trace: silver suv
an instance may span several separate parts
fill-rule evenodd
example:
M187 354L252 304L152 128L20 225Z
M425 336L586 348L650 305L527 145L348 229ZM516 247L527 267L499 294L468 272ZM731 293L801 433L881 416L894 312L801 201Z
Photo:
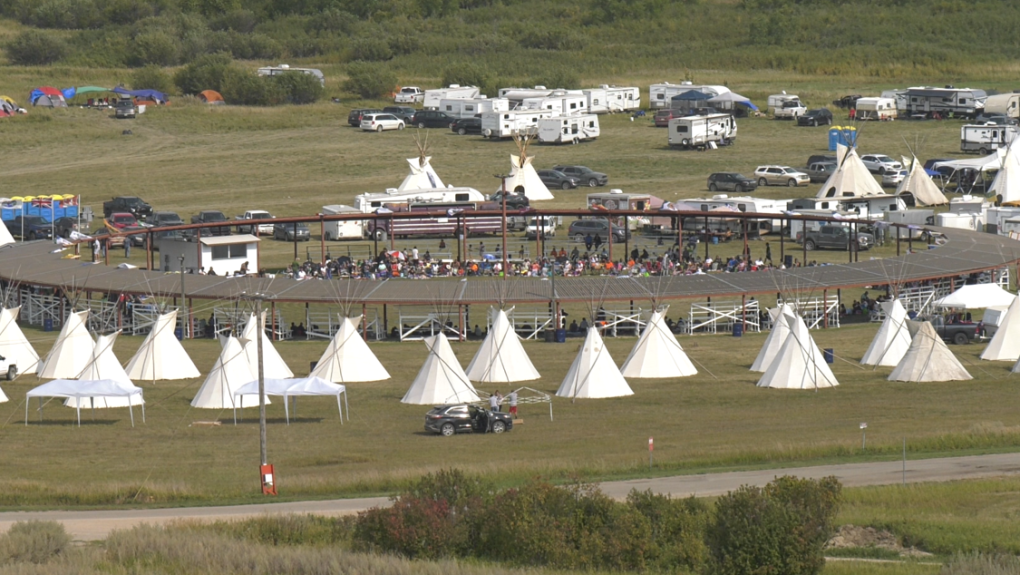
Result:
M795 187L801 185L808 185L810 182L810 177L806 174L794 168L786 166L765 165L767 166L760 166L755 170L755 174L759 187L770 185L783 185L791 187Z
M868 170L872 173L884 174L888 171L901 171L903 167L901 163L888 156L879 154L865 154L860 157L862 162Z

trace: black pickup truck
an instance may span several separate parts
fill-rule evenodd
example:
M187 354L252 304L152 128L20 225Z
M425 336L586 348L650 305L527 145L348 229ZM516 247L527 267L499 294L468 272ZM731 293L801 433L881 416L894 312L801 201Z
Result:
M137 220L143 221L152 216L153 211L151 205L137 197L123 196L111 198L112 199L103 203L103 208L104 218L109 218L113 213L124 212L133 214Z
M846 251L852 243L856 241L858 250L866 250L871 248L875 242L874 238L870 233L860 232L854 235L848 226L832 225L822 225L815 231L809 230L804 234L798 234L798 242L803 242L806 250L810 251L816 249L833 249Z
M24 240L31 240L52 238L52 225L40 216L16 216L14 219L3 221L12 236L20 237Z
M191 217L191 224L226 222L228 221L223 212L214 210L207 210ZM203 235L222 236L231 235L231 230L230 226L204 228L201 230Z
M934 329L944 341L953 343L959 345L964 345L983 337L984 333L983 324L980 322L947 322L945 318L939 315L923 318L930 322Z

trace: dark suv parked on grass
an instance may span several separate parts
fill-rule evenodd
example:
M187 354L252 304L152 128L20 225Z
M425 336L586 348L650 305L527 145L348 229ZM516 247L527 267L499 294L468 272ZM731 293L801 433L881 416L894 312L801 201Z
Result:
M833 115L828 109L824 108L814 109L809 110L797 118L797 124L801 126L808 126L831 125L833 121Z
M382 109L382 112L392 114L407 124L410 123L411 119L417 111L415 108L404 106L387 106Z
M485 433L490 432L498 434L511 430L513 426L513 418L507 413L489 411L470 404L441 405L433 408L426 415L424 428L427 431L448 437L458 433Z
M477 117L472 117L468 118L460 118L453 121L450 125L450 129L454 132L460 135L471 134L481 134L482 129L481 118Z
M410 124L420 128L447 128L457 119L448 115L444 112L432 110L422 110L415 113L411 119Z
M603 218L597 219L581 219L573 221L568 228L568 237L578 242L584 242L587 235L598 236L605 242L609 237L608 233L609 225L607 220ZM629 236L629 232L622 227L613 225L613 243L623 243Z
M757 184L755 180L738 173L722 172L724 173L714 173L709 176L707 182L708 189L711 191L730 191L742 193L753 191L757 188Z
M608 177L606 174L592 170L585 166L573 166L558 165L551 168L579 181L579 185L586 185L590 187L605 186L608 182Z
M364 116L367 115L379 113L383 113L382 110L376 109L354 109L349 113L348 120L349 125L356 127L360 127L361 121Z

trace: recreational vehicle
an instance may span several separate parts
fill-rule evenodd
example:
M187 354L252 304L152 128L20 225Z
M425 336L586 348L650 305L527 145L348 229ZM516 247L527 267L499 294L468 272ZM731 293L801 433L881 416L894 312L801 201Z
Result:
M473 188L463 187L451 187L449 188L427 189L410 190L405 192L398 192L395 188L383 193L362 194L355 197L354 207L363 213L373 213L387 205L398 205L412 203L422 204L427 203L472 202L485 202L485 195Z
M882 121L895 119L898 112L895 99L882 97L866 97L857 99L855 117L858 120L877 120Z
M576 144L581 141L596 139L600 133L598 117L593 114L584 114L582 115L561 116L539 119L537 125L537 135L539 143L553 143L557 144L568 143Z
M319 69L305 68L293 68L286 64L280 64L279 66L273 67L262 67L257 69L257 76L275 76L290 72L295 72L313 76L318 79L323 87L325 86L325 81L323 73Z
M558 115L548 110L512 110L503 112L490 112L482 114L482 135L491 139L508 138L519 133L536 131L538 120Z
M440 109L441 101L445 99L476 99L480 97L480 92L477 87L469 86L462 86L455 84L451 84L448 88L443 88L426 90L424 94L423 105L423 109L430 110L436 110Z
M335 220L324 222L324 241L330 241L344 239L361 239L363 236L363 220ZM322 215L355 214L359 214L363 212L355 207L344 205L327 205L322 208Z
M905 202L901 197L886 194L882 195L837 198L802 198L789 203L789 209L794 210L810 209L853 214L861 218L882 219L887 212L903 211L907 209Z
M660 84L654 84L649 87L650 109L669 109L671 104L671 97L693 90L701 91L714 97L731 91L726 86L696 85L690 82L683 82L679 84L672 84L667 82Z
M401 205L387 204L386 207L394 213L420 213L422 218L393 218L368 220L365 226L367 235L378 240L384 240L390 237L450 236L459 235L463 229L467 235L493 234L502 232L503 226L501 215L469 218L459 218L457 214L482 209L481 204L470 202L454 202L452 203L413 203Z
M509 101L504 98L474 98L472 99L442 99L440 102L439 110L444 112L449 116L456 118L467 118L474 117L486 112L510 111L510 106Z
M585 97L588 112L597 114L623 112L640 109L640 90L636 87L623 87L603 85L598 88L581 90Z
M973 118L979 113L983 111L984 103L987 96L985 91L976 89L958 89L951 87L942 88L924 87L912 87L907 90L905 95L907 99L906 108L907 115L928 117L941 116L960 116Z
M704 149L712 143L716 145L728 145L735 141L737 134L737 123L731 114L711 114L704 116L692 116L670 119L668 126L668 144L672 147L681 147L685 149Z
M1008 146L1018 134L1017 126L1007 125L986 124L988 125L965 125L961 127L961 151L968 152L977 152L983 156L989 155L992 150Z
M1008 219L1020 218L1020 207L1013 207L1002 206L988 208L986 212L986 227L985 231L989 233L995 233L1004 234L1004 224Z
M891 90L886 90L881 93L880 97L885 98L890 98L894 100L897 109L900 113L906 111L908 98L906 97L907 90L903 89L895 89Z
M587 195L587 205L594 211L609 210L630 210L648 212L651 208L651 196L646 194L636 194L624 193L619 189L614 189L607 193L593 193ZM647 224L651 221L647 217L631 216L627 218L627 227L632 230L641 225ZM614 226L624 226L624 216L611 216Z
M557 115L563 115L587 112L587 98L582 94L558 90L546 97L528 98L524 99L519 109L528 110L547 110L553 112Z
M1003 114L1010 118L1016 119L1020 117L1020 93L1015 92L1011 93L988 96L985 102L984 111L987 114Z
M501 88L498 92L498 97L505 98L510 101L511 109L522 105L524 100L530 98L539 98L548 96L556 90L542 86L536 86L532 88L514 87Z
M770 233L774 229L779 229L782 224L781 216L786 209L789 200L784 199L776 200L746 196L729 196L725 194L717 194L709 198L700 198L684 200L684 202L695 207L703 212L723 212L727 210L748 213L770 214L769 216L749 221L749 234L756 237L762 234ZM697 221L692 221L691 225L695 226L699 225ZM711 219L709 225L714 232L719 230L712 228ZM723 224L724 228L731 224Z
M785 92L781 94L776 94L768 96L766 113L771 112L774 114L776 109L782 109L785 103L795 101L799 101L799 96L794 94L786 94Z

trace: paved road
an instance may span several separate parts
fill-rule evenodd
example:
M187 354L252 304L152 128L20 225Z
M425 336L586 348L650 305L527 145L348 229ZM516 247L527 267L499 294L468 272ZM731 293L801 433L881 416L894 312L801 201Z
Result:
M142 524L161 524L180 519L202 521L233 520L268 514L311 513L329 516L349 515L371 507L388 504L387 497L318 501L309 501L232 506L132 510L15 512L0 513L0 532L5 532L15 521L36 520L53 520L61 522L76 540L96 540L105 538L110 531ZM633 489L669 494L675 497L720 495L744 485L764 485L779 475L792 475L805 478L837 477L847 487L901 483L904 477L902 461L832 465L771 470L748 471L607 482L600 485L604 493L616 498L623 498ZM996 454L989 455L907 461L905 477L907 482L927 482L982 478L1020 473L1020 454Z

